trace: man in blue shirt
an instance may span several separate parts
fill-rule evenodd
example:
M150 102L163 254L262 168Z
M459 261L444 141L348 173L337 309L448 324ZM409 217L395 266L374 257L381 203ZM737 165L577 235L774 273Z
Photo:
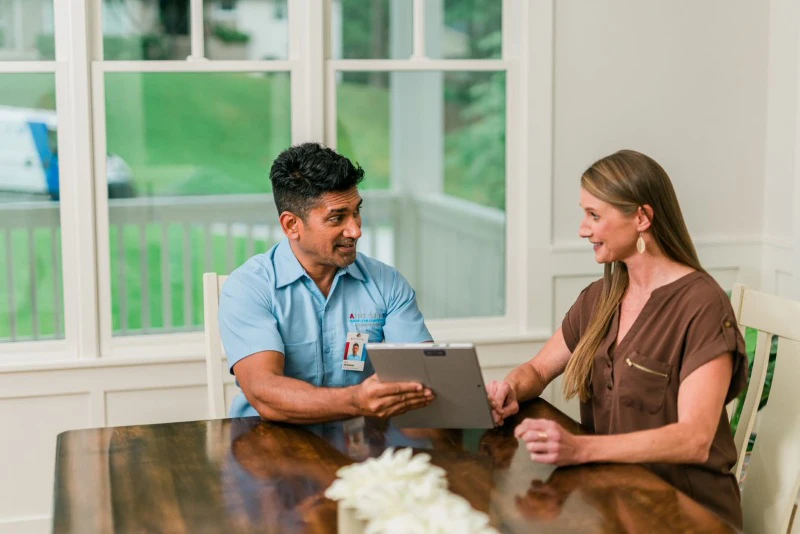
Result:
M357 186L363 178L363 170L329 148L311 142L284 150L273 163L270 174L279 219L286 238L265 253L254 256L230 275L221 292L219 320L221 335L229 364L243 392L234 399L230 416L260 415L266 419L299 423L315 423L364 415L390 417L427 405L433 400L432 392L417 382L387 383L378 381L363 345L367 342L424 342L432 339L416 303L414 290L395 269L356 252L356 244L361 235L361 199ZM346 358L355 342L359 344L361 359Z

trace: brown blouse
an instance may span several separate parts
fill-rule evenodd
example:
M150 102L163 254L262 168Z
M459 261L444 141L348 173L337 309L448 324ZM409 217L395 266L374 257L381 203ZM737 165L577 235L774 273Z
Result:
M619 308L595 357L592 378L592 398L581 406L581 423L598 434L618 434L661 427L678 421L678 393L681 382L695 370L724 353L731 352L734 358L733 374L726 398L726 403L733 399L746 387L748 367L744 341L735 322L734 313L727 295L708 274L697 271L654 290L622 341L616 346L619 321ZM707 462L700 464L650 464L646 466L674 486L710 509L739 530L743 524L738 482L730 471L735 464L737 456L727 414L723 408ZM584 289L563 320L562 331L568 348L573 351L588 325L591 314L601 294L603 280L598 280Z

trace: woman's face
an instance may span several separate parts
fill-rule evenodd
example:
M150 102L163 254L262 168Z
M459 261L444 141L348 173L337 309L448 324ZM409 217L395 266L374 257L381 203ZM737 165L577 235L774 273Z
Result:
M624 261L636 252L635 244L639 234L637 230L637 223L635 215L627 216L611 205L598 199L581 187L580 202L584 215L579 230L579 237L587 238L594 248L595 258L598 263L610 263L614 261Z

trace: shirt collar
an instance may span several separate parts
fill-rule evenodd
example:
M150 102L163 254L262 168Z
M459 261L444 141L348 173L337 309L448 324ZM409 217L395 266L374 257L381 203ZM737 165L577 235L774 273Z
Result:
M275 269L276 281L276 288L281 288L294 282L306 274L305 270L295 256L287 238L283 238L277 246L274 254L273 261ZM360 281L365 282L366 278L355 262L342 269L339 269L337 276L345 273Z

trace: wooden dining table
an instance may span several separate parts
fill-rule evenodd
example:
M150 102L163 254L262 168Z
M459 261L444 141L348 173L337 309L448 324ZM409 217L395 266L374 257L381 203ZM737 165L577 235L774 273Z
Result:
M400 429L383 420L367 418L308 426L271 423L256 417L66 431L58 437L54 494L53 533L121 532L222 533L255 532L336 532L338 506L323 495L340 467L378 455L390 447L407 447L430 455L432 463L445 469L450 490L466 498L474 508L488 514L492 526L503 532L569 533L642 532L732 532L728 526L706 509L640 465L598 464L557 468L531 461L525 447L513 437L514 426L526 416L554 420L572 433L584 433L582 427L542 399L524 403L519 414L496 429Z

